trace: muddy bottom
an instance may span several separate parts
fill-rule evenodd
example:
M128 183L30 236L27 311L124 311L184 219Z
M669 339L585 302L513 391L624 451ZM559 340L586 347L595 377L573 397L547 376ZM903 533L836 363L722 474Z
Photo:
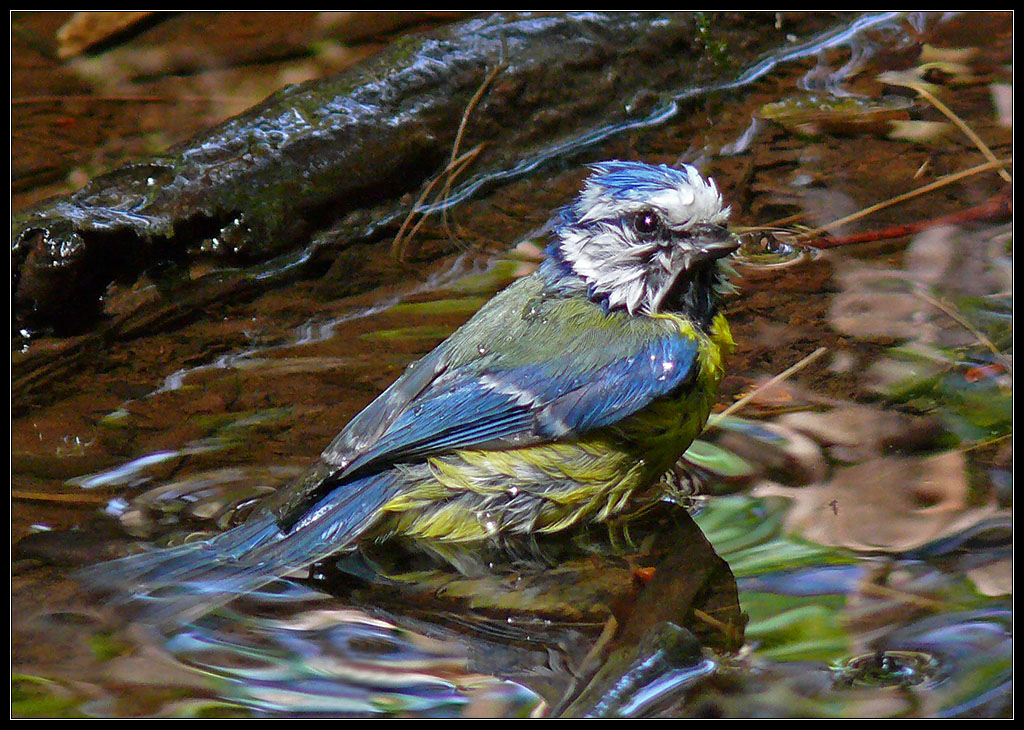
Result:
M1012 218L998 205L1013 189L994 163L1012 154L1012 17L1005 14L911 15L874 25L843 42L778 66L752 83L689 98L661 125L626 131L425 221L408 246L455 240L457 252L418 266L389 262L403 276L339 298L339 271L330 269L241 300L210 303L200 317L84 350L42 389L16 389L12 405L12 716L292 716L501 717L576 714L676 717L1005 717L1012 713ZM410 595L395 587L406 564L340 565L310 581L285 581L187 627L159 631L80 591L73 570L150 545L176 544L238 524L257 501L308 466L351 417L502 288L537 265L536 227L576 192L586 162L612 158L694 163L717 181L744 240L726 310L737 343L710 427L673 474L685 495L670 507L692 514L701 535L680 529L677 577L721 559L728 572L704 577L696 624L658 641L659 672L640 676L607 639L614 601L637 595L642 568L604 542L590 554L614 554L616 570L594 570L589 557L566 558L571 580L519 569L536 592L512 592L513 574L471 585L445 576ZM60 61L53 40L67 14L26 14L13 17L12 87L13 131L14 168L16 210L114 163L147 154L224 117L197 113L183 84L214 84L202 108L229 87L240 112L278 85L359 59L393 39L380 34L320 48L295 36L321 16L268 18L216 24L221 65L210 70L181 49L197 46L203 23L187 12L128 32L136 44L150 31L175 62L130 77L182 102L147 105L134 130L106 126L97 109L125 104L87 72L128 41L120 34L92 53ZM72 351L64 338L16 338L14 358ZM159 284L144 277L109 291L119 302L152 295ZM681 522L670 513L652 534L671 534ZM724 597L738 598L738 610L716 621ZM922 83L958 121L913 89ZM600 670L587 663L610 646ZM389 576L386 591L368 575Z

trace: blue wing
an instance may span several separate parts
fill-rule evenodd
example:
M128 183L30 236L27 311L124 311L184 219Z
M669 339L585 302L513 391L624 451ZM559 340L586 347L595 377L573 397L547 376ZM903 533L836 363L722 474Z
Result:
M588 360L577 352L540 363L507 368L467 369L445 374L415 399L412 407L399 414L375 444L350 464L355 469L383 460L392 463L457 449L491 448L567 438L609 425L637 412L656 399L674 391L692 375L698 345L695 339L667 336L648 343L634 354L608 362L598 357Z
M676 326L637 321L621 315L621 329L608 326L610 316L595 305L545 300L543 324L524 323L520 313L527 304L515 292L495 302L493 310L473 320L417 363L351 421L324 452L317 468L280 495L273 509L286 529L332 490L393 466L460 449L506 448L569 438L618 422L682 386L695 372L699 342L682 334ZM478 343L503 341L511 344L488 351Z

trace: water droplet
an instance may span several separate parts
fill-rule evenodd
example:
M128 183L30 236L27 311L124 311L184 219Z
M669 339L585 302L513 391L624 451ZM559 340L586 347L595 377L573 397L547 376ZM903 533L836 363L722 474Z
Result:
M740 236L741 244L739 250L733 255L732 262L737 266L755 268L777 268L797 264L811 259L816 255L815 251L796 246L770 231L754 231Z
M890 650L875 652L850 658L835 668L840 683L849 686L890 687L906 687L920 684L937 676L939 665L935 658L923 652Z
M541 311L542 311L538 300L535 299L531 300L525 305L521 315L523 320L527 322L531 322L541 316Z
M498 526L493 516L489 512L485 512L480 515L481 523L487 534L492 536L498 533Z

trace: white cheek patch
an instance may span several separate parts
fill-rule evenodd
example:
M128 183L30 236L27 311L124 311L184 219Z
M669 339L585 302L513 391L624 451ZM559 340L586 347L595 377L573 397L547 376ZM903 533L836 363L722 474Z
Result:
M591 237L569 236L562 241L565 259L574 272L589 283L595 293L606 297L610 308L625 307L631 314L639 311L650 296L647 279L648 267L644 257L648 247L637 245L629 246L623 241L621 233L608 231Z
M679 231L701 224L721 225L727 221L730 210L722 208L722 199L714 183L702 177L694 167L685 166L685 183L677 176L667 176L663 187L653 189L649 179L641 177L636 189L605 188L599 181L600 177L591 178L585 186L574 207L577 223L562 229L560 247L563 261L582 279L587 282L593 293L604 297L611 308L625 308L631 315L640 312L655 313L679 276L685 276L694 253L679 245L671 251L638 236L625 221L630 214L649 208L658 209L670 228Z

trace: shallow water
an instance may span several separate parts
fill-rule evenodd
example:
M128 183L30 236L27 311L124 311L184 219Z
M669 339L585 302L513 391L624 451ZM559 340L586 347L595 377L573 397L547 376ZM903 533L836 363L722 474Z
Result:
M550 209L564 202L584 173L576 163L552 166L449 209L447 221L431 220L422 235L489 241L410 274L404 284L335 299L330 280L309 279L222 307L186 326L113 344L96 362L71 371L53 399L12 404L12 713L16 716L333 716L504 717L557 713L654 716L1001 717L1012 711L1012 223L989 217L813 253L794 247L791 233L823 225L986 159L944 116L905 88L879 83L879 73L919 68L1000 159L1011 154L1012 121L999 113L1012 86L1012 31L1008 15L913 15L855 27L842 42L752 68L735 88L681 96L648 123L589 141L578 159L696 160L724 189L736 227L775 226L747 233L728 310L737 344L718 410L752 394L738 409L715 420L678 476L685 507L732 574L705 583L707 603L731 618L633 647L614 643L596 673L586 660L607 626L609 596L630 595L636 574L612 545L591 551L615 557L595 568L589 554L564 560L573 580L522 564L475 581L419 575L414 586L391 555L325 572L306 585L285 581L186 627L157 631L79 592L70 572L145 544L169 545L235 524L255 502L308 464L352 415L498 290L535 264L530 233ZM933 219L974 207L1010 189L995 172L987 171L832 230L840 236ZM683 529L675 565L684 594L702 544ZM773 387L756 388L825 347L824 351ZM892 126L877 107L917 126ZM726 612L735 594L746 623Z

